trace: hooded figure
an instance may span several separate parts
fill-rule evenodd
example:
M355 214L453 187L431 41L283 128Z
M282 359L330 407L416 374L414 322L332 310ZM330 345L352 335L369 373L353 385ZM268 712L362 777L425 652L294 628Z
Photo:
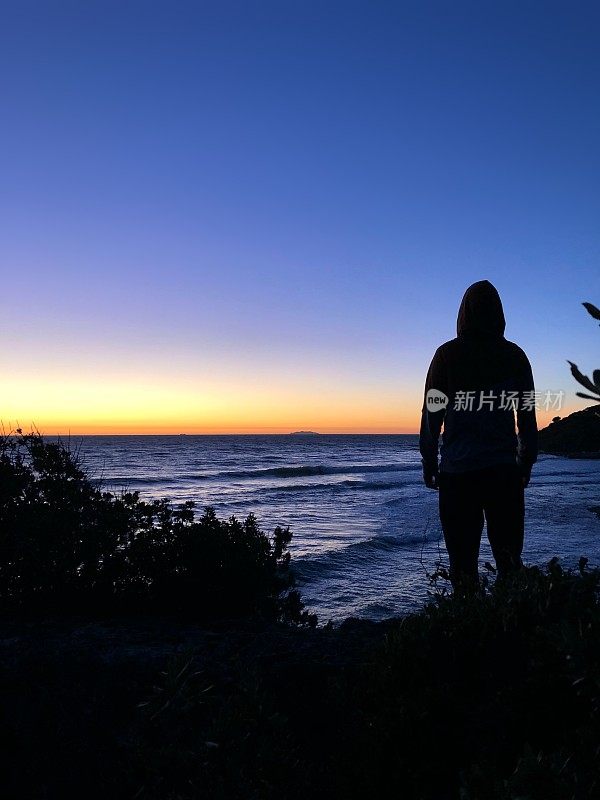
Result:
M532 465L537 458L537 432L533 376L527 356L518 346L504 338L505 321L501 300L495 287L485 279L471 285L464 294L458 313L456 338L440 346L434 356L427 375L420 433L420 445L425 483L429 488L440 489L440 515L451 563L451 575L466 574L473 580L477 575L477 559L484 515L487 520L489 537L499 570L503 572L520 562L523 534L523 489L528 483ZM507 559L500 551L499 537L510 528L517 543ZM455 553L470 541L468 559L463 559ZM512 508L512 519L494 511ZM443 431L438 465L438 444L443 424Z

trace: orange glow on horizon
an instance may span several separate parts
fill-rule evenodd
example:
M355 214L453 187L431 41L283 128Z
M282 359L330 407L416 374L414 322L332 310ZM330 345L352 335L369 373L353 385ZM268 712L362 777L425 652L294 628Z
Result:
M311 396L309 387L295 387L228 385L189 385L123 380L120 376L103 382L72 380L59 382L53 379L17 380L6 387L1 419L5 429L21 428L27 431L33 427L46 435L143 434L214 434L287 433L297 430L312 430L323 433L411 433L417 431L420 402L416 397L402 399L395 393L380 391L373 397L374 392L359 388L352 391L330 386Z
M142 422L131 420L98 421L92 420L75 421L70 424L63 420L42 419L37 421L2 421L4 431L10 431L19 427L25 431L36 430L47 436L122 435L223 435L288 434L298 430L313 431L320 434L417 434L419 430L420 414L413 414L412 419L400 419L379 425L365 421L363 425L358 420L346 425L340 424L336 425L305 422L296 424L282 422L272 425L262 425L241 422L228 424L201 424L183 421L179 423L149 420ZM579 409L569 408L559 412L538 412L538 425L540 429L548 425L556 414L563 417Z
M121 375L86 381L76 375L60 381L51 376L15 377L4 384L0 420L5 430L34 428L47 435L192 434L277 434L305 430L326 434L418 433L423 392L420 387L361 386L341 387L337 384L288 384L281 386L276 380L250 384L238 378L236 382L162 381L125 378ZM560 411L538 412L539 427L545 427L555 415L565 416L578 408L570 407Z

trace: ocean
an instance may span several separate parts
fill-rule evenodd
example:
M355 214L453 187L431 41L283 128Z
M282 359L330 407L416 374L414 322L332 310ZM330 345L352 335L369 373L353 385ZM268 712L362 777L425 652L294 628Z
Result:
M137 490L144 499L168 497L174 504L193 499L200 510L209 504L222 516L255 514L266 533L278 525L289 526L293 532L292 561L302 595L309 609L318 613L320 622L354 616L378 619L413 610L425 601L429 587L427 576L446 556L437 515L437 493L423 487L417 435L184 435L176 436L84 436L70 442L78 447L89 475L111 490ZM527 490L525 563L542 564L557 555L565 565L575 565L581 555L600 565L600 518L589 509L600 505L600 462L542 455L534 468L531 484ZM492 559L485 533L481 553L481 564Z

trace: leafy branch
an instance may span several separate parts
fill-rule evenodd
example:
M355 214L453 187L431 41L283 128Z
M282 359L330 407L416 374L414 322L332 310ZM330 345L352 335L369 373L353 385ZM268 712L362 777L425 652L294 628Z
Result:
M576 395L585 399L590 399L600 403L600 369L593 370L592 379L582 373L574 362L568 361L570 367L571 373L578 383L587 389L592 395L577 391ZM590 303L584 302L583 305L591 316L596 320L600 320L600 309Z

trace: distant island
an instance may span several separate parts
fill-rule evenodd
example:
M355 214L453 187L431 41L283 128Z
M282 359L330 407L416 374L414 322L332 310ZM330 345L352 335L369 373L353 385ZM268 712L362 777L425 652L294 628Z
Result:
M564 455L574 458L600 458L600 403L571 414L565 418L555 417L549 426L539 431L539 443L541 451L549 454Z
M301 430L303 431L295 431L290 433L289 435L294 436L316 436L321 435L317 432L313 431L305 431Z

